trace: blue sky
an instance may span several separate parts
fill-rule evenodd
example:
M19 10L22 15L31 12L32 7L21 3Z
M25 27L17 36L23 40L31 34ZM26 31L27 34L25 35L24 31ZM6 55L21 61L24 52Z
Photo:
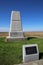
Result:
M21 12L22 22L23 31L43 31L43 0L0 0L0 32L5 31L3 32L9 31L10 26L10 22L11 12L12 10L16 11L20 11Z

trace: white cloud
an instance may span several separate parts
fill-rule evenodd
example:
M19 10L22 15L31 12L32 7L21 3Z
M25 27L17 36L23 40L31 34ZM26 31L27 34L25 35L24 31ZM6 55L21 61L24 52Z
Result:
M0 32L9 32L9 28L5 27L0 27Z
M26 32L31 31L43 31L43 28L36 28L38 29L34 28L27 28L29 27L25 28L27 27L23 28L23 31L28 31ZM9 32L9 28L7 27L0 27L0 32Z
M27 27L23 28L23 31L28 31L26 32L31 31L29 32L34 31L32 32L37 31L43 31L43 28L27 28L29 27L25 28Z

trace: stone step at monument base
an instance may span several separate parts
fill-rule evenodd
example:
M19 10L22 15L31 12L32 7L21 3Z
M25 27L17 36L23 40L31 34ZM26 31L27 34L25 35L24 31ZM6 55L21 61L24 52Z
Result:
M26 37L8 37L7 36L6 41L13 41L22 40L26 40L28 38Z

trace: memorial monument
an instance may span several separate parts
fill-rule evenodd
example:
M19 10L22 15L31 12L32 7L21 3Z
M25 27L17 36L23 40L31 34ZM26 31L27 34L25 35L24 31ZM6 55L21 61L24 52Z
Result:
M23 62L27 62L39 60L39 54L38 45L36 44L32 44L28 45L23 45Z
M11 41L12 40L16 40L21 39L19 40L24 39L24 37L22 29L22 24L21 20L20 11L12 11L11 13L11 17L10 26L9 37L8 35L7 40Z

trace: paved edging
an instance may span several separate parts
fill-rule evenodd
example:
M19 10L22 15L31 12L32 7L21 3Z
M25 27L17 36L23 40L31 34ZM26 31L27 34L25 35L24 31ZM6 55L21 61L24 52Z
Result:
M43 65L43 59L41 60L33 61L28 63L18 64L13 64L16 65Z

